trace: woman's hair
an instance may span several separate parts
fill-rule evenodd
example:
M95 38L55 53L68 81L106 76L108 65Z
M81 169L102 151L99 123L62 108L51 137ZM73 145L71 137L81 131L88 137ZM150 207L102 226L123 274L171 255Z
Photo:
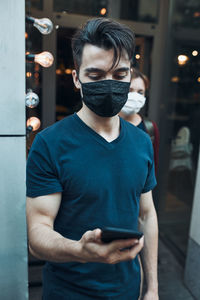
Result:
M132 69L131 75L131 79L140 78L143 80L145 87L146 90L149 88L150 82L147 76L141 72L140 71L140 70L136 68L132 68L131 71Z
M90 44L107 50L113 49L114 53L114 56L112 68L117 65L124 51L128 54L129 59L131 60L134 54L135 46L135 38L134 34L130 28L124 25L110 19L101 18L97 18L88 21L82 28L77 31L72 39L72 48L74 64L77 71L79 71L80 66L82 61L82 57L83 49L86 44Z

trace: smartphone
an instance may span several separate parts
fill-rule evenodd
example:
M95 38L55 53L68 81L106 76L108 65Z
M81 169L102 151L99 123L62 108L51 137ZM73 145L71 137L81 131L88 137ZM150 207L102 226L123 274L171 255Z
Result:
M111 242L115 240L128 239L132 239L132 238L136 239L140 239L143 235L143 233L138 231L130 230L121 228L105 227L101 229L102 231L102 233L101 238L102 242L107 243Z

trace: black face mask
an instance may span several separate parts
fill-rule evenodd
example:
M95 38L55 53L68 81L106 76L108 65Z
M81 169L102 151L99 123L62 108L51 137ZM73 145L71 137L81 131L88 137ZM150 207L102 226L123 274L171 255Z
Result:
M103 117L110 117L114 116L119 113L122 108L127 101L130 84L130 82L123 82L115 80L101 80L101 81L82 83L82 89L83 97L82 99L86 106L96 114Z

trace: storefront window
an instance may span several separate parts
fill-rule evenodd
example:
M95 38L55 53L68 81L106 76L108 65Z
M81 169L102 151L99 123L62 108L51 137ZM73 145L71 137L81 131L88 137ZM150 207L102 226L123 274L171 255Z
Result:
M67 1L63 0L54 0L54 11L86 15L91 16L108 16L112 15L113 11L109 11L110 8L114 9L117 17L123 19L128 20L139 21L144 22L157 23L158 19L158 0L147 0L149 1L142 0L138 0L134 1L130 0L71 0Z
M106 16L107 14L107 0L102 0L98 1L92 0L67 0L69 1L63 0L54 0L54 11L59 12L64 12L69 13L86 15L93 16Z
M193 202L194 191L199 149L200 135L200 129L199 125L200 115L200 75L199 71L200 61L200 49L198 41L198 36L195 36L195 31L185 24L177 29L176 25L173 22L170 38L169 63L170 67L169 76L169 82L165 82L168 87L167 95L162 95L165 99L166 110L165 123L165 131L161 131L161 139L165 139L165 146L161 155L160 168L168 171L168 176L163 177L165 182L161 185L166 189L166 193L161 191L160 196L160 200L162 208L160 214L160 231L165 240L169 242L182 259L183 263L186 255L191 213ZM182 11L184 11L186 4L179 1L175 1L174 14L176 14L176 8L182 3ZM166 170L166 161L168 161L168 170Z
M200 24L200 4L199 0L185 1L180 0L176 0L175 2L174 0L174 9L173 22L176 27L195 28L199 28Z
M43 0L31 0L31 7L35 9L42 10L43 8Z
M59 28L57 31L57 55L56 78L56 121L60 120L66 116L74 112L79 110L82 104L80 95L80 91L75 88L72 77L73 63L72 53L71 48L71 39L76 29L66 28Z
M149 1L141 0L137 1L127 0L122 0L121 3L121 9L120 18L122 19L136 21L153 23L157 23L158 21L158 1L156 0L147 0Z

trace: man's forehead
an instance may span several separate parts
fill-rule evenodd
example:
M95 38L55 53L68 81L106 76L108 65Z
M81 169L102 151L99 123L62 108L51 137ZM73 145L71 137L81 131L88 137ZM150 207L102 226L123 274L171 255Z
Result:
M105 68L105 66L110 67L112 66L114 58L114 51L113 49L109 49L109 50L95 46L90 44L86 44L83 49L82 60L81 68L90 68L92 67L101 68L101 67ZM120 57L117 57L117 60L118 64L114 67L117 68L130 65L130 61L126 52L127 51L122 51L121 56L119 62L118 59Z

